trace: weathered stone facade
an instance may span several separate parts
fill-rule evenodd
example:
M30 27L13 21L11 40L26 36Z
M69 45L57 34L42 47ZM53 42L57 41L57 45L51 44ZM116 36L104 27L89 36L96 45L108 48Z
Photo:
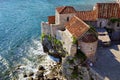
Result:
M98 19L97 22L97 27L103 28L107 26L108 20L106 19Z
M46 35L52 34L51 33L51 29L49 24L47 23L49 22L41 22L41 27L42 25L41 29L41 33L42 33Z
M63 14L59 14L56 10L56 14L54 15L56 15L55 22L57 24L62 24L63 25L71 19L75 14L76 13Z
M85 54L88 58L90 60L93 62L95 62L95 55L97 48L98 41L94 41L94 42L87 43L83 41L79 41L79 44L81 51L85 53Z
M58 30L57 33L56 38L62 42L63 44L64 49L70 54L68 55L74 56L75 55L77 50L77 46L76 45L72 43L72 36L67 29L64 31L62 31Z

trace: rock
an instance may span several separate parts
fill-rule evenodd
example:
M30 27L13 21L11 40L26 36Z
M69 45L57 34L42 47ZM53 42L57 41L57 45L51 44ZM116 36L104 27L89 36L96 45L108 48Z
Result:
M49 53L54 54L55 53L54 49L49 49Z
M50 80L56 80L54 76L54 74L50 73L46 75L47 79Z
M38 68L38 70L45 70L45 68L41 65L39 65Z
M36 75L36 79L37 78L45 77L42 75L45 73L42 71L37 71Z
M33 78L31 77L29 77L28 80L33 80Z
M36 78L33 80L44 80L44 78Z
M34 74L34 72L30 71L28 74L28 76L33 76Z
M28 76L27 75L26 73L23 73L23 76L24 78Z

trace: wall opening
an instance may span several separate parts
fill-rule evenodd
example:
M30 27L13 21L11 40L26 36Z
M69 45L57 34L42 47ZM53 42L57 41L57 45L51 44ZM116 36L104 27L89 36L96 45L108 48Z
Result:
M118 23L117 22L117 27L120 27L120 24Z
M69 21L69 17L67 17L67 21Z
M100 27L102 27L102 22L100 22Z

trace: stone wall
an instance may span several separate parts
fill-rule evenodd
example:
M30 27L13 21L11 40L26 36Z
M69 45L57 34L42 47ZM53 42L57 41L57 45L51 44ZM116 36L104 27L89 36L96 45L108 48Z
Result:
M70 20L75 14L76 13L63 14L59 14L56 10L55 17L55 24L62 24L63 25ZM68 21L67 20L68 18Z
M74 56L76 54L77 46L72 43L72 36L67 29L65 31L61 31L59 30L58 29L56 38L60 40L63 44L64 49L70 54L68 55Z
M56 35L57 30L61 30L64 29L64 26L55 24L50 24L47 22L41 22L41 33L44 33L46 35L50 35L51 34L54 38Z
M95 55L97 48L98 41L93 42L89 43L83 42L84 41L79 41L79 44L78 44L80 47L81 51L83 51L88 58L89 59L94 62L95 60Z
M60 15L57 11L56 9L55 14L55 24L60 24Z
M54 37L56 37L56 34L58 30L63 30L64 28L64 26L55 24L50 24L51 30L51 35Z
M41 22L41 33L45 33L43 34L47 35L51 34L51 30L50 26L48 22Z
M107 28L112 29L113 29L113 31L110 35L112 40L120 40L120 22L116 22L112 23L114 22L109 22L109 25L107 25Z
M97 27L101 27L102 28L107 26L108 22L108 20L106 19L98 19L97 22Z

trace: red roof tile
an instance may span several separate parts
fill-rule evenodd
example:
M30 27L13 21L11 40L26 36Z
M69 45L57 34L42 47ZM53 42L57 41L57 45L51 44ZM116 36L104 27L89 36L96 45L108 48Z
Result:
M96 5L96 9L98 10L96 10L98 14L97 13L98 17L99 18L112 18L112 17L116 18L120 18L120 8L118 3L97 3Z
M87 21L96 21L97 20L97 16L95 11L77 11L76 14L76 16L82 20Z
M76 11L73 7L69 6L63 6L61 7L57 7L56 10L57 10L59 14L64 14L71 13L75 13Z
M89 42L93 42L98 40L95 36L94 34L87 34L82 37L82 41L89 43Z
M80 37L85 33L87 32L90 27L80 19L78 17L74 16L75 17L72 17L70 21L65 25L67 30L75 37L78 39Z
M48 20L49 24L55 24L55 16L48 16Z

